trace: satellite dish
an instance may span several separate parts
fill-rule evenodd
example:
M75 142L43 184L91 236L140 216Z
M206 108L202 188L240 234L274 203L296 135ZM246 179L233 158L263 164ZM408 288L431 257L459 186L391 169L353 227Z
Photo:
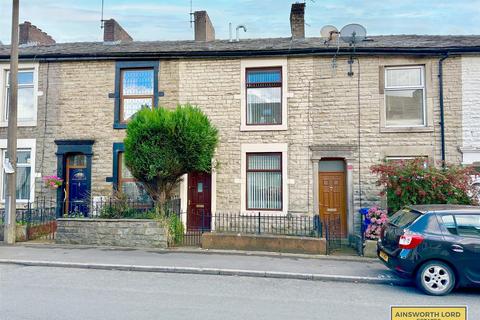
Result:
M331 25L326 25L322 27L320 31L320 34L322 38L332 39L333 38L338 34L338 30L335 26Z
M343 41L352 45L353 45L366 39L366 30L362 25L358 24L348 24L341 29L340 33L340 37Z

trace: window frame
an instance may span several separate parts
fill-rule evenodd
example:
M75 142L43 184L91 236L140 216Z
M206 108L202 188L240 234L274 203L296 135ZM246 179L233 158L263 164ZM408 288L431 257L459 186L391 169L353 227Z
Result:
M423 128L428 127L427 108L427 100L426 96L427 92L426 87L427 87L426 82L425 65L404 65L400 66L384 66L383 83L383 98L384 102L383 111L385 119L385 128ZM423 123L420 125L409 124L409 125L388 125L387 106L387 92L397 91L414 90L419 90L420 88L422 91L422 115L423 115L422 119ZM387 75L389 70L406 70L408 69L420 69L421 73L421 85L413 86L387 86Z
M246 186L247 186L245 195L246 199L246 210L252 210L259 211L257 210L266 211L283 211L283 178L284 180L283 173L283 156L282 152L246 152ZM281 204L280 208L274 208L270 209L262 208L250 208L248 200L248 172L273 172L280 173L281 178L280 183L280 188L281 196L280 194ZM253 155L253 156L262 155L280 155L280 169L271 170L267 169L261 169L263 170L255 169L249 169L249 157Z
M151 99L152 108L154 107L155 95L154 88L152 88L152 94L148 95L125 95L123 92L123 83L125 72L132 71L152 71L154 78L155 76L155 71L153 67L149 68L144 68L138 67L140 68L122 68L120 71L120 108L119 115L120 119L119 119L121 124L127 124L129 120L124 119L124 104L125 100L142 99ZM154 80L155 83L155 79Z
M16 199L17 204L33 203L35 198L35 189L36 167L36 139L17 139L17 152L20 151L30 150L30 190L29 199ZM0 203L5 203L5 192L3 182L6 174L3 165L7 148L7 139L0 139L0 159L1 163L0 182Z
M284 215L288 214L289 202L289 185L295 182L292 180L288 180L288 143L243 143L239 146L241 150L239 179L235 179L235 183L240 184L239 192L238 196L240 200L240 213L252 214L260 212L265 215L280 214ZM281 153L282 155L281 159L282 173L282 210L247 210L247 164L247 160L246 153Z
M121 193L123 189L122 187L123 183L132 182L136 183L138 180L134 178L124 178L122 173L123 157L125 153L125 151L119 151L117 154L118 159L117 160L118 165L117 168L117 182L116 187L117 185L117 191L121 191Z
M115 67L115 95L114 118L113 129L126 129L128 121L124 121L123 116L123 71L126 70L153 69L153 95L152 108L158 108L159 89L158 91L159 73L159 60L153 61L117 61ZM142 96L136 95L132 97L138 98Z
M272 66L270 67L249 67L245 68L245 99L246 103L245 114L245 125L250 127L259 126L281 126L284 120L283 109L283 94L284 96L283 87L283 66ZM248 105L248 90L251 89L276 88L280 87L280 111L281 109L280 118L280 123L257 123L259 124L252 123L248 123L248 114L249 110ZM269 82L257 83L253 84L248 82L248 76L250 71L279 71L280 75L280 83L273 82Z
M38 97L42 94L39 90L39 63L19 63L19 72L26 71L33 71L33 117L30 119L17 119L17 126L22 127L30 127L37 126L38 101ZM7 82L7 75L10 70L10 64L0 64L0 114L0 127L7 127L8 125L7 106L6 106L8 98L7 93L7 88L9 85Z
M284 131L288 130L288 99L294 95L288 91L288 62L287 58L283 57L281 58L246 58L240 60L240 82L239 80L240 88L240 95L235 95L234 98L240 102L240 132L251 131ZM281 92L281 124L261 124L247 125L247 95L246 84L247 76L246 69L265 68L271 69L274 68L281 68L281 77L282 81Z

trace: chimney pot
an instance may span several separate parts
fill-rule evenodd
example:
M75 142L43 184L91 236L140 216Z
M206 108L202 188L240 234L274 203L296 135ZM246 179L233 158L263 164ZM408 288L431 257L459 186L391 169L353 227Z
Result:
M194 11L195 37L195 41L215 41L215 31L210 19L206 11Z
M104 42L111 42L118 41L129 42L133 41L133 39L121 26L115 19L104 20L104 36L103 38Z
M56 43L54 39L49 35L34 25L32 25L30 21L26 21L19 25L19 44L22 45L28 44L43 45L51 45Z
M290 19L291 31L293 40L294 39L301 39L305 38L305 22L304 18L305 10L305 3L293 3L291 7Z

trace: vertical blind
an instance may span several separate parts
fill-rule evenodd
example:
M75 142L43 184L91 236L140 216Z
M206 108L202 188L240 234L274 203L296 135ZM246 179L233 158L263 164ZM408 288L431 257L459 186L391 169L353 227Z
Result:
M17 150L17 159L16 182L16 196L17 200L30 200L31 163L31 150ZM3 170L3 198L4 200L7 188L7 175ZM3 156L6 157L6 153L4 150Z
M282 210L282 155L279 153L264 153L260 154L248 153L247 156L247 209Z
M281 103L282 97L282 85L281 68L276 68L274 69L247 69L246 73L247 101L247 125L277 124L281 124L282 120L282 107Z

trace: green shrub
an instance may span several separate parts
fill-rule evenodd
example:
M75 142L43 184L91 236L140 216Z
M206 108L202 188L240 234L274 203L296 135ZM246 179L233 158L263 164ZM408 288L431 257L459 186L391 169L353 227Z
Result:
M169 233L169 242L175 245L179 244L183 241L184 233L184 227L183 223L178 215L174 213L171 213L167 218L168 229Z
M170 199L173 191L184 174L197 171L204 172L210 172L212 168L212 160L218 141L218 131L210 122L208 118L199 108L188 105L171 110L161 107L152 109L146 108L139 111L127 125L125 143L125 162L131 173L143 186L159 210L163 212L165 202Z
M426 165L425 161L422 157L412 160L386 162L381 164L372 166L371 171L379 175L377 185L384 187L381 194L387 196L387 205L390 212L395 212L407 205L426 204L464 204L468 205L477 204L477 191L472 184L473 168L454 165L445 165L445 167L437 167L432 163Z

